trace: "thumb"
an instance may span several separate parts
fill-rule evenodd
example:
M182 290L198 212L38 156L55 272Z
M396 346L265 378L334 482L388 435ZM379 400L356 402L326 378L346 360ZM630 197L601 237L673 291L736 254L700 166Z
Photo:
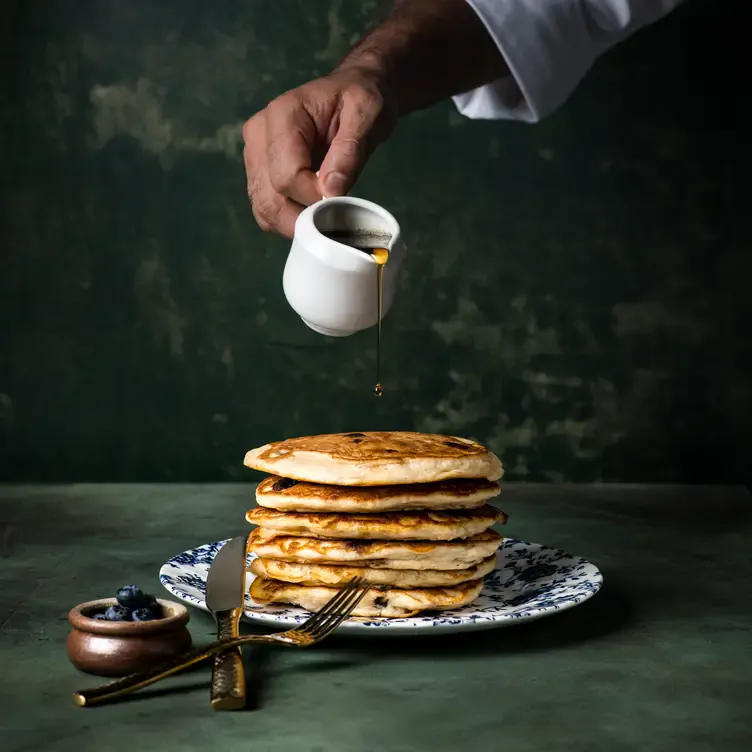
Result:
M339 117L339 124L320 168L318 182L322 194L326 197L345 195L353 185L364 166L369 154L368 139L375 117L366 109L344 102Z

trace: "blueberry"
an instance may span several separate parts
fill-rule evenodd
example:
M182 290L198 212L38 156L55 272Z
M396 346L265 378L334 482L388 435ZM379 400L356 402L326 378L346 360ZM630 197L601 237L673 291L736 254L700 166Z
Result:
M134 585L127 585L117 590L116 599L120 605L130 609L135 609L144 607L148 605L148 598L138 586Z
M145 607L134 610L132 614L132 620L142 622L154 620L158 619L159 617L151 608Z
M146 608L152 611L155 619L163 618L163 610L156 597L152 594L144 593L144 602L141 608Z
M104 614L104 619L110 621L131 621L131 609L121 605L114 605L109 607Z

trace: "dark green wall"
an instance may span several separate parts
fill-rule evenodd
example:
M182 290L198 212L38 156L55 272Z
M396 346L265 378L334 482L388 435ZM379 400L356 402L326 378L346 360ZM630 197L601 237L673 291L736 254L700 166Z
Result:
M288 242L260 233L246 203L240 151L242 121L281 91L327 71L386 3L337 0L28 1L4 6L2 142L2 255L0 261L0 478L7 480L207 480L249 478L241 463L246 448L289 435L383 427L459 433L488 442L505 460L510 478L562 480L735 480L750 476L746 469L752 401L750 354L750 124L740 116L749 94L747 47L738 29L749 28L747 2L694 2L604 58L565 108L540 125L464 121L448 103L407 119L369 165L356 193L386 205L402 223L410 249L397 302L385 325L385 398L372 398L374 333L330 341L307 330L286 305L280 285Z

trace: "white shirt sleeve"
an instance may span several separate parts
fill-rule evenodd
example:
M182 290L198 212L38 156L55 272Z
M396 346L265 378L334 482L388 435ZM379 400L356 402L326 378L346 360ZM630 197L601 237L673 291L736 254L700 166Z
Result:
M456 106L461 114L473 119L510 119L528 122L537 122L560 106L570 95L600 55L641 28L660 19L681 4L685 0L466 0L483 23L505 59L512 76L453 97Z

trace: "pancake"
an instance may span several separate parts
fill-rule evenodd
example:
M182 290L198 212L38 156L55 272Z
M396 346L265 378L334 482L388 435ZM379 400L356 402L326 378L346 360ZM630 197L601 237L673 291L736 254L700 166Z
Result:
M480 444L468 439L412 432L355 432L294 438L272 443L249 451L245 456L244 464L253 469L300 481L343 486L374 486L423 483L460 478L484 478L491 481L498 480L504 473L499 458Z
M502 536L491 529L461 541L399 541L324 539L296 536L281 535L275 532L258 528L249 535L248 549L261 558L301 562L373 567L383 569L436 570L461 570L476 565L493 554L502 543Z
M354 610L351 616L377 618L396 618L413 616L423 611L455 609L471 603L480 595L483 583L482 578L451 587L445 588L426 588L404 589L381 587L372 588ZM311 587L258 577L253 580L249 590L251 598L258 603L287 603L296 605L312 612L318 611L338 592L338 588L318 587Z
M434 510L472 508L482 506L486 501L499 495L500 487L498 483L484 479L458 479L429 483L405 485L388 485L372 487L335 486L303 482L271 475L259 484L256 491L256 501L261 506L285 511L316 512L369 513L393 511L430 509Z
M447 587L484 577L495 569L496 555L491 555L476 565L466 569L452 570L403 570L301 563L257 558L252 561L250 571L255 575L270 579L310 586L342 586L355 577L360 577L370 584L377 585L389 585L402 588Z
M480 508L469 510L396 512L376 514L308 513L285 512L258 506L246 513L246 520L270 532L276 531L282 534L305 537L380 540L449 540L465 539L482 532L499 522L506 521L506 514L486 504Z

